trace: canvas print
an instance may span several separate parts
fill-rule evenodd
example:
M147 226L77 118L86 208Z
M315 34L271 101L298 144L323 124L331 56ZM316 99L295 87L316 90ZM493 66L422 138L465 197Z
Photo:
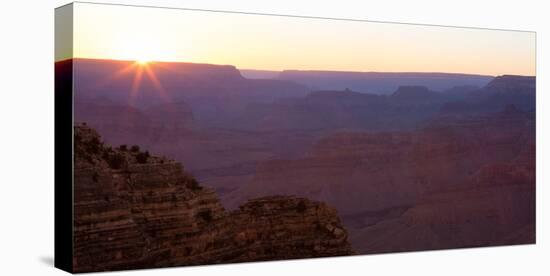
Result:
M179 9L76 3L56 9L56 130L66 127L68 134L56 135L56 148L68 150L56 158L56 210L60 219L56 223L56 242L71 243L55 252L71 271L80 272L310 258L535 243L535 196L536 34L532 32L406 24ZM71 199L68 206L60 202L65 198Z

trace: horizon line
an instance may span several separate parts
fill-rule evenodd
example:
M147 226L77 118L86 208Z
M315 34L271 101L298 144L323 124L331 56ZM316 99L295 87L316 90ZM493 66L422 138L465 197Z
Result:
M240 72L242 70L248 70L280 73L286 71L313 72L324 72L347 73L382 73L405 74L437 74L460 75L467 75L485 77L512 76L535 77L537 75L531 75L511 74L507 73L494 75L488 74L458 72L430 71L375 71L371 70L367 71L339 70L330 70L308 69L292 69L276 70L266 69L244 68L240 68L231 64L223 64L200 62L178 61L161 61L152 60L147 62L152 64L157 63L174 63L191 64L204 65L225 66L229 66L233 67ZM104 61L127 62L138 62L137 60L125 59L94 58L86 57L73 57L55 61L54 63L63 62L71 60L89 60Z

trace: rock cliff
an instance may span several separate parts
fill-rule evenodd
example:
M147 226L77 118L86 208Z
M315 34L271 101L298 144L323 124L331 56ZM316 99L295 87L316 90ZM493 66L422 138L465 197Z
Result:
M323 203L290 196L273 196L250 200L235 211L226 212L213 191L199 185L196 180L185 172L180 164L162 157L152 156L137 147L122 146L114 148L102 143L96 131L84 125L76 125L75 129L74 208L74 266L76 272L84 272L153 267L269 260L347 255L354 254L347 239L347 232L343 227L335 210Z

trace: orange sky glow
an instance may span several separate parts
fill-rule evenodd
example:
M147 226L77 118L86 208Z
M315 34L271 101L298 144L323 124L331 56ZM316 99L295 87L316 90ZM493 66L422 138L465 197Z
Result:
M234 65L238 68L273 70L297 69L310 70L373 71L402 72L440 72L497 75L507 74L534 75L536 71L535 54L536 34L531 32L492 30L354 21L259 15L186 10L75 3L74 9L73 52L56 53L56 61L72 57L149 61L176 61Z

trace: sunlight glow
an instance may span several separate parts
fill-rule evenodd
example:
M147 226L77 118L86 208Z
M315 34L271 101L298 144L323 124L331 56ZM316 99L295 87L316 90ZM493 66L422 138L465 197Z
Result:
M130 62L126 65L122 67L109 77L97 83L95 88L100 89L122 78L126 78L130 74L132 79L130 88L130 105L133 105L134 99L140 92L143 83L148 82L152 84L155 92L163 99L169 101L169 95L166 93L164 88L155 71L160 70L170 70L162 64L149 59L138 59L133 62Z
M525 32L366 22L212 12L170 9L162 9L77 3L74 12L74 50L69 54L77 58L92 58L139 61L175 61L233 65L239 68L271 70L284 70L288 69L358 71L473 73L493 75L508 74L535 75L535 32Z
M165 50L163 46L151 41L149 37L140 35L136 35L128 38L120 38L113 42L113 46L116 50L117 54L120 59L127 60L135 60L138 64L143 65L152 61L160 61L168 59L165 55L170 53Z
M140 58L136 60L136 64L137 62L138 64L143 66L148 64L151 60L144 58Z

